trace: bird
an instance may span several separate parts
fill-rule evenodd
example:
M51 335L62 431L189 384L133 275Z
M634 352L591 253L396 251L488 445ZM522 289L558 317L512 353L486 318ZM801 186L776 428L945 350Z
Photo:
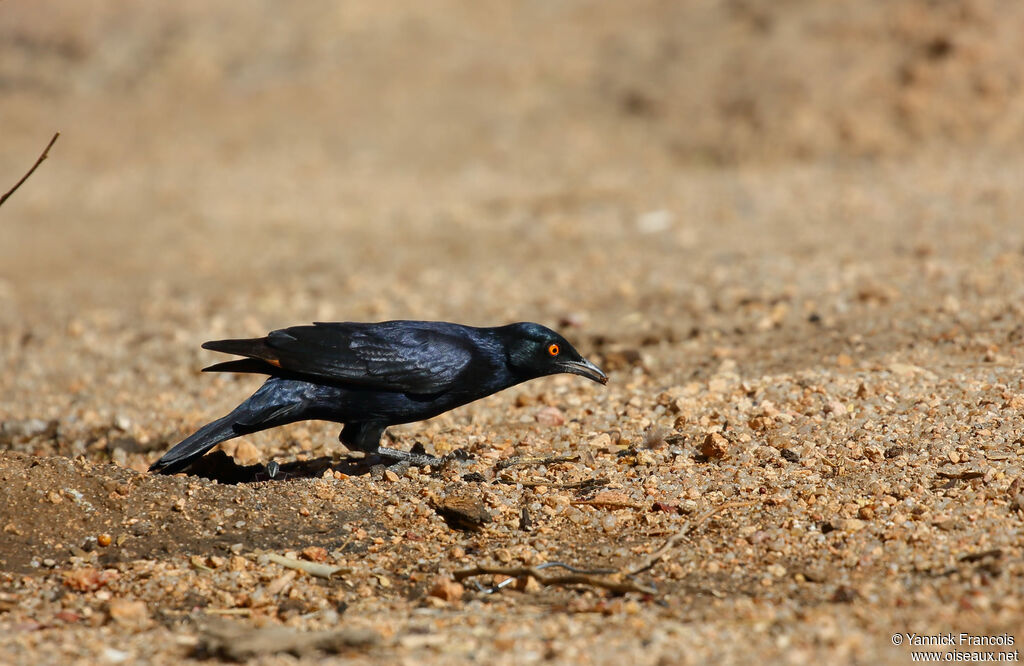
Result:
M445 459L379 446L388 426L427 419L529 380L559 373L572 373L606 385L609 378L600 368L583 357L562 335L538 323L522 322L493 327L476 327L447 322L399 320L373 323L355 322L320 322L275 330L261 338L216 340L204 343L201 348L243 357L214 364L202 371L268 374L260 388L228 414L205 425L173 447L149 468L152 473L172 474L183 471L219 443L237 437L304 420L322 420L344 425L338 439L348 448L400 464L438 465Z

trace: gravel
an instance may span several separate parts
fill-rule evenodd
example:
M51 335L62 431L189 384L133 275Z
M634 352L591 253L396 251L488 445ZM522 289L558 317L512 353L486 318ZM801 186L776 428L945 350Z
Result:
M980 50L978 27L992 2L921 16L923 4L855 3L842 18L844 41L830 49L816 35L839 33L831 8L705 8L627 20L610 6L568 19L524 9L506 17L517 30L461 6L437 13L366 6L269 18L189 3L143 9L113 1L93 7L90 20L6 4L4 52L28 69L0 73L11 89L1 104L13 131L0 171L13 184L57 126L63 133L47 160L0 213L0 663L178 663L191 658L237 658L256 663L820 663L908 663L910 647L891 644L895 632L1013 634L1022 623L1024 277L1024 161L1011 120L1019 54L1003 33L1021 26L1014 9ZM233 441L214 454L202 476L151 477L145 468L181 437L236 405L260 380L198 373L212 358L199 343L315 320L433 318L485 325L529 319L557 327L611 376L607 388L566 375L534 381L426 422L391 428L395 447L470 454L440 469L374 474L339 445L336 425L306 422ZM527 570L550 562L597 572L589 582L542 586L536 576L458 575L475 567ZM848 81L825 99L784 82ZM816 25L801 61L782 43ZM667 543L672 546L649 569L625 578ZM604 581L656 589L616 594Z

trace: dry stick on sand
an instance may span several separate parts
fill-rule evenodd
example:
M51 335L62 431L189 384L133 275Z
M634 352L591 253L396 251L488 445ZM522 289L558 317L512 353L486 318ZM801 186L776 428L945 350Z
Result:
M513 466L542 465L566 462L574 462L579 460L581 456L577 455L562 455L546 457L521 457L517 456L504 460L498 462L494 467L497 472Z
M581 571L560 563L550 563L536 567L501 567L482 565L454 572L453 576L457 581L476 576L489 574L509 576L515 578L530 576L543 586L558 585L586 585L606 589L615 593L637 592L648 594L657 594L654 587L630 579L631 577L648 570L654 566L682 541L713 516L730 509L756 505L757 501L728 501L704 513L693 521L689 522L667 539L663 545L642 562L630 568L602 575L592 571ZM547 576L539 570L546 566L560 566L573 572L569 574Z
M683 540L714 515L730 509L756 505L756 501L732 501L726 502L706 512L690 523L689 522L667 539L665 543L656 551L649 556L642 562L624 571L623 574L627 576L634 576L651 568L657 563Z
M546 575L540 571L540 567L503 567L479 565L475 567L454 572L453 577L458 581L471 577L488 574L508 576L514 578L520 578L526 576L532 577L543 586L560 585L585 585L607 589L615 593L637 592L648 594L655 594L656 590L651 586L629 580L622 580L621 574L599 575L591 573L572 573L560 575ZM548 563L552 565L557 565L572 569L559 563Z
M54 144L61 133L56 132L44 150L29 171L9 190L0 198L0 206L2 206L6 201L32 174L44 160L48 157L48 153L50 149Z

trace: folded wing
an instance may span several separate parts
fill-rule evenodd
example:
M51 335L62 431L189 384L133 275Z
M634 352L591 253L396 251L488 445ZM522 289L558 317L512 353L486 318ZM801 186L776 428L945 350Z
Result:
M285 373L367 388L418 394L435 394L447 390L472 360L472 344L462 327L422 322L386 322L374 324L318 322L311 326L299 326L273 331L266 338L212 341L203 344L203 348L247 357L210 366L205 371L255 372L269 374Z

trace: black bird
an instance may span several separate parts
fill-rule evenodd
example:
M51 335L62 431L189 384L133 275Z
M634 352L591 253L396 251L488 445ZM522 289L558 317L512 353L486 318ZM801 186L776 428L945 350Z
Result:
M185 469L217 444L231 438L303 420L322 420L345 424L338 438L349 449L416 464L438 464L438 458L380 447L380 440L387 426L427 419L530 379L561 373L574 373L604 384L608 378L599 368L582 357L561 335L536 323L518 323L492 328L479 328L444 322L393 321L378 323L319 323L276 330L262 338L204 342L202 348L246 357L209 366L203 370L266 374L270 376L254 394L224 417L205 425L169 451L149 469L169 475Z

